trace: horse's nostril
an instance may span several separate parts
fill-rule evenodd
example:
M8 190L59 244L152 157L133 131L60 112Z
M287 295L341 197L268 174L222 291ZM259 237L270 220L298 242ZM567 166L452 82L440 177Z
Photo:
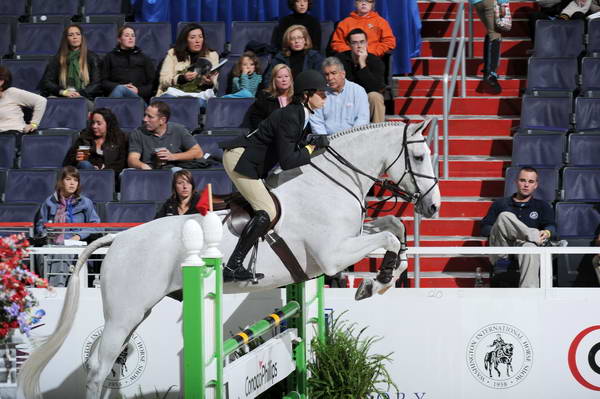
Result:
M433 203L430 207L432 215L433 214L437 211L437 206L434 204Z

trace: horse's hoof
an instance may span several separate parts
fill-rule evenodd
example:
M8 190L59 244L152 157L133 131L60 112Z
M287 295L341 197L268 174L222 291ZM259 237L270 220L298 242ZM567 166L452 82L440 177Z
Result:
M359 301L363 299L371 297L373 294L373 280L371 279L363 279L355 294L355 301Z

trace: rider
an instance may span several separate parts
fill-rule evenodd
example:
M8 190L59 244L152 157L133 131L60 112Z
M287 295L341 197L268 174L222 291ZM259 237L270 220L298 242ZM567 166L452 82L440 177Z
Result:
M498 333L496 338L491 345L488 346L492 347L496 348L494 349L497 350L502 349L506 344L504 340L502 338L500 334L499 335Z
M314 70L305 70L298 75L294 83L294 94L291 104L272 113L266 120L262 121L257 129L245 136L237 137L221 145L225 150L223 157L223 163L225 170L239 191L254 209L254 216L245 227L232 254L223 270L224 281L245 281L253 278L252 273L243 267L243 262L248 252L256 242L268 229L272 220L276 217L276 207L262 180L277 163L284 169L292 169L309 163L311 154L317 149L329 146L327 136L311 135L307 143L307 134L310 133L309 116L317 109L324 107L326 82L322 74ZM256 278L263 278L263 274L257 274Z

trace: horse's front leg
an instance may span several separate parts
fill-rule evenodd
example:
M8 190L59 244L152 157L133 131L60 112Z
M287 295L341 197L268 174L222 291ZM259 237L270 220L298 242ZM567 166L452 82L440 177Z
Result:
M500 372L498 367L499 363L497 361L494 365L494 369L495 369L498 375L499 378L501 376L501 372Z

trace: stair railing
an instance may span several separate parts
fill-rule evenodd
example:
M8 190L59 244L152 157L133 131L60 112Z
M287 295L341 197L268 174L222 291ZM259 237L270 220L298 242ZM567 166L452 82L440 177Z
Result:
M466 68L465 57L467 37L465 35L465 18L464 5L469 0L459 0L457 11L448 53L444 69L443 80L443 135L444 139L443 148L444 158L443 179L449 179L449 115L454 95L459 68L461 75L461 93L460 97L466 97ZM452 66L452 73L450 76L450 70Z

